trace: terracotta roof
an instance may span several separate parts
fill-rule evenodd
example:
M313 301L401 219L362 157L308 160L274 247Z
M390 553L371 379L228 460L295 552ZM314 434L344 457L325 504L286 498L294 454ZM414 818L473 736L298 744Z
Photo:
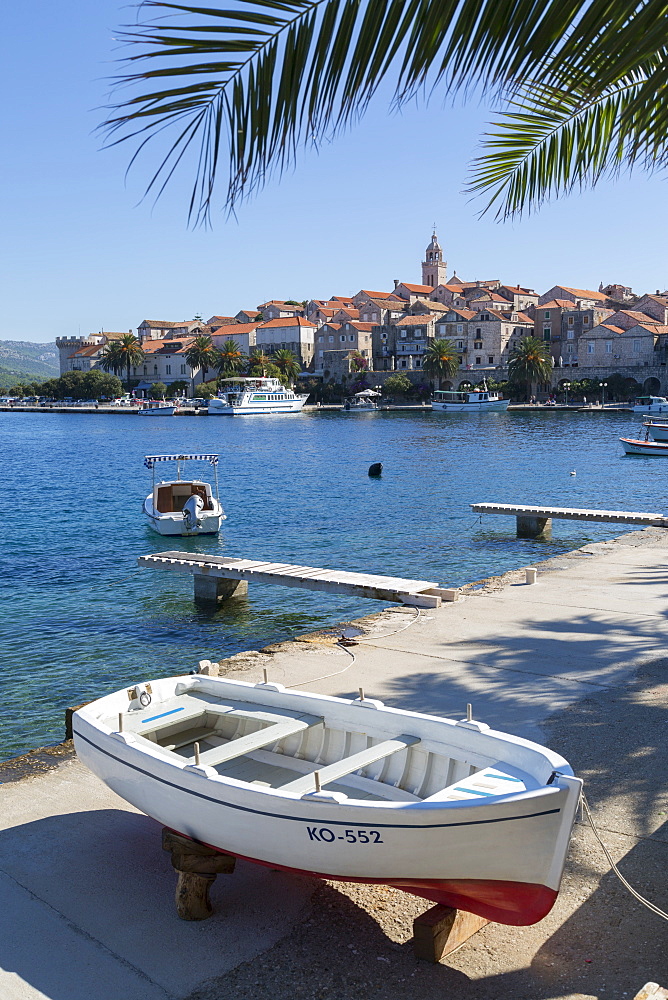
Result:
M370 298L383 300L393 298L398 298L392 294L394 293L381 292L379 291L373 291L366 289L361 289L359 294L367 294Z
M259 315L260 310L254 309L241 309L237 312L250 316L255 316Z
M523 294L538 295L533 289L525 288L521 286L502 285L502 287L514 293L519 294Z
M398 326L419 326L424 325L438 318L432 314L424 314L422 315L408 315L403 317L395 323Z
M258 327L262 329L269 328L277 328L295 326L316 328L315 325L303 317L296 316L298 317L288 317L280 318L260 323Z
M213 338L218 341L223 339L234 340L235 336L244 335L253 331L261 324L259 323L237 323L232 330L231 326L229 329L225 327L220 329L226 332L215 331L213 335Z
M424 285L420 284L412 284L404 282L399 282L403 287L414 293L422 293L424 292L429 293L433 292L433 286Z
M601 323L600 327L620 335L625 332L623 328L618 327L608 324Z
M567 286L555 286L560 287L580 298L594 299L600 301L605 301L606 296L601 293L595 291L583 289L574 288Z
M325 323L318 331L319 336L323 331L332 330L338 332L341 328L343 324L337 323Z
M78 350L71 355L67 356L70 358L81 357L87 357L91 356L100 351L103 350L104 345L100 344L82 348Z
M154 355L158 353L169 354L176 354L185 352L194 342L195 337L183 337L172 341L162 340L147 340L142 343L142 347L146 355Z
M459 316L466 320L473 318L476 314L475 310L472 310L459 307L453 307L451 306L448 311L453 312ZM442 321L443 317L438 318Z
M661 295L657 295L647 294L642 298L648 298L661 304L661 305L668 306L668 298Z
M349 325L353 327L357 330L361 332L371 332L373 328L376 324L365 322L356 321L352 321Z
M572 310L574 305L571 300L561 299L554 299L549 302L538 306L537 309L548 309L567 308Z
M179 328L187 328L193 321L163 321L143 320L140 326L147 325L152 328L162 328L166 329Z
M523 312L519 311L516 311L515 314L517 317L517 322L524 322L530 325L534 323L533 319ZM512 314L512 311L506 315L510 322L515 322L509 318Z
M370 300L370 305L376 306L380 309L385 309L389 310L402 311L406 304L406 300L395 298L389 299L374 299Z
M325 301L328 303L333 303L346 305L353 306L353 302L351 297L333 296L328 300Z
M300 311L303 307L299 304L295 305L291 303L287 303L283 300L269 300L269 301L262 303L258 308L261 312L263 308L271 305L278 306L289 311Z
M657 322L654 318L643 312L632 310L618 310L616 315L626 315L640 323L645 323L654 324Z
M99 335L104 336L108 340L116 340L128 335L131 331L114 332L108 331L101 331Z
M417 305L425 306L430 309L433 309L438 312L442 312L449 311L451 307L448 305L437 300L432 300L418 299L411 308L413 308Z

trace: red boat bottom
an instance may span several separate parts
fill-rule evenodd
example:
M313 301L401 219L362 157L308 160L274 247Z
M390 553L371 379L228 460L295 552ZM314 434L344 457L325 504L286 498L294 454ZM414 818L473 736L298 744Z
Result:
M305 875L334 881L388 885L440 904L471 912L492 921L517 926L531 925L541 920L550 912L558 895L558 891L539 884L500 880L454 879L450 880L401 878L393 879L379 879L356 877L346 877L293 868L236 854L240 859L297 875ZM208 844L216 851L221 849Z

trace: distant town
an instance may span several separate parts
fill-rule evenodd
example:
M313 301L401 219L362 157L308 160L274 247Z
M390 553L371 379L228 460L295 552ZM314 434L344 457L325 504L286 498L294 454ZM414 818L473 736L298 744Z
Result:
M291 352L301 369L301 376L321 386L345 386L355 379L382 387L388 377L401 371L415 388L429 381L421 369L428 347L437 339L448 339L459 353L460 373L440 384L445 389L487 382L499 386L508 379L508 358L526 336L536 337L549 348L553 367L552 379L536 386L543 399L579 381L607 387L609 399L635 393L665 393L668 388L666 361L668 354L668 290L638 295L622 284L600 285L597 291L556 284L543 293L498 279L464 280L454 272L451 278L435 231L421 261L421 284L394 279L390 290L362 289L351 297L336 294L327 299L265 301L252 308L241 308L233 315L198 316L188 321L142 319L135 332L144 356L130 373L140 392L147 392L158 382L168 387L185 382L189 395L197 395L216 374L185 359L198 337L210 337L214 348L233 340L242 354ZM56 338L61 375L71 371L87 372L101 366L107 346L128 333L101 331L86 336Z

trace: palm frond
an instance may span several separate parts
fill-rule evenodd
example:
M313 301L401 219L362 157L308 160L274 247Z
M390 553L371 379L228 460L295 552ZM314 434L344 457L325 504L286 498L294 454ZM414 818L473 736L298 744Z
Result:
M281 171L294 164L299 149L334 135L361 115L386 77L394 84L396 101L405 101L429 84L451 91L471 85L495 95L512 92L528 81L564 92L583 87L583 81L598 80L598 93L652 58L665 45L661 33L668 7L660 0L517 0L240 0L230 9L148 0L141 6L157 16L126 30L121 36L134 50L127 60L128 72L117 82L131 86L134 94L113 108L104 127L112 143L133 139L138 146L134 157L159 136L167 141L147 189L158 196L181 163L194 159L194 177L189 212L191 222L208 220L218 173L227 163L227 209L260 187L272 170Z
M668 145L668 107L655 91L649 94L657 83L652 66L650 72L637 71L599 95L593 96L590 87L582 87L580 91L564 91L545 86L526 88L523 98L510 102L511 109L492 123L494 131L484 134L483 154L473 161L468 193L490 195L482 214L495 207L497 218L507 218L537 207L550 196L569 192L578 187L595 184L605 175L613 174L640 161L650 169L665 162Z

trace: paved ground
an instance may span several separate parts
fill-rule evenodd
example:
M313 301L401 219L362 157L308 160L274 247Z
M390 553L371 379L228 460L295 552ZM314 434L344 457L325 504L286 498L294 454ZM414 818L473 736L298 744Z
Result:
M315 882L240 864L233 876L220 876L214 887L215 917L198 925L179 922L172 905L174 878L167 856L159 848L159 828L108 792L64 749L55 756L34 755L26 766L0 767L3 806L0 819L0 996L5 1000L96 1000L100 998L198 1000L358 1000L441 1000L452 995L465 1000L629 1000L648 979L668 984L665 923L635 902L616 879L587 827L578 824L558 904L544 921L528 929L489 925L437 967L414 962L410 945L411 921L427 904L396 890ZM328 693L353 694L361 684L366 694L408 708L459 716L472 701L475 715L495 726L546 742L567 757L584 781L601 835L629 881L660 906L668 910L668 756L665 727L668 722L668 532L648 529L562 556L541 567L537 586L524 586L522 574L511 574L471 589L464 600L436 611L392 610L362 621L365 640L351 649L355 662L324 633L258 653L241 654L225 666L254 681L266 666L271 679Z

